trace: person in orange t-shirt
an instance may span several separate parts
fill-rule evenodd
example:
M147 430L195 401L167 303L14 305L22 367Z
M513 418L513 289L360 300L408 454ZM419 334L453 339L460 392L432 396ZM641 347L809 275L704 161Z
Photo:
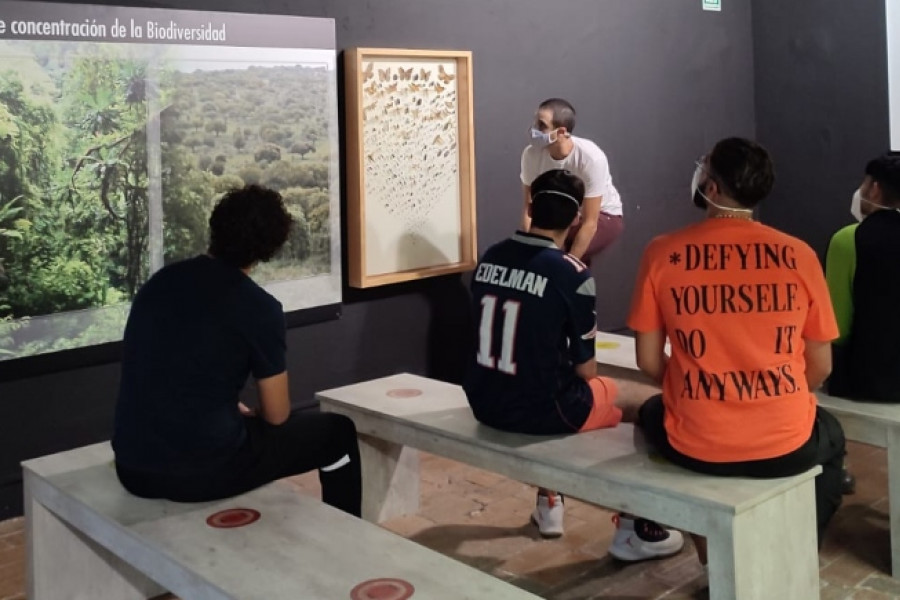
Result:
M721 140L708 156L698 161L692 185L693 202L706 211L706 220L652 240L643 254L627 324L635 331L638 367L662 385L662 394L651 398L641 407L639 421L649 441L670 461L692 470L714 475L772 478L802 473L817 464L824 468L815 483L819 541L827 523L840 504L845 439L840 425L833 416L817 406L814 391L831 372L830 342L839 336L822 268L813 250L805 242L753 220L753 208L771 191L775 174L768 152L758 144L738 137ZM666 337L671 341L671 359L664 352Z

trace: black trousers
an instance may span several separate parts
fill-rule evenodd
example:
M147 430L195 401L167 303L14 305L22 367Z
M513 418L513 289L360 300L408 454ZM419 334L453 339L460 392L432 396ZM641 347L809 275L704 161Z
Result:
M717 476L732 476L756 478L776 478L800 474L816 465L822 465L823 472L815 478L815 490L818 537L820 545L827 524L843 500L841 491L843 459L846 452L844 433L837 419L819 406L810 437L800 448L786 455L769 459L738 462L715 463L699 460L683 454L670 445L664 425L665 411L661 395L656 395L647 400L642 406L639 413L639 423L648 441L668 460L680 466L701 473Z
M294 411L285 423L275 426L258 417L246 417L247 438L237 454L220 467L189 473L148 472L132 469L117 463L116 468L119 479L125 488L134 495L149 498L164 498L179 502L203 502L236 496L278 479L318 469L324 503L359 517L361 510L361 468L355 426L348 417L331 413L312 413Z

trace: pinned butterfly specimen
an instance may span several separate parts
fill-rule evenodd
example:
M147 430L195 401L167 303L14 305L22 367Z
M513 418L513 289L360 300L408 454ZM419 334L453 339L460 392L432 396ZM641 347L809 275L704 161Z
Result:
M364 75L364 81L369 79L373 77L374 75L374 63L369 62L371 63L368 63L363 73Z
M440 134L436 135L432 142L433 145L443 145L444 141L440 135L438 135Z
M410 83L408 88L414 92L418 92L422 89L420 85L415 83Z
M454 80L457 76L447 73L443 66L444 65L439 65L439 71L438 78L445 84L449 83L449 82Z
M364 90L365 91L367 95L372 95L376 94L377 90L377 82L373 81L370 85L365 87Z
M420 71L420 78L424 81L428 81L431 75L432 71L427 71L423 68L421 68Z
M390 79L390 67L386 68L388 69L378 69L378 76L380 81L389 81Z
M440 85L441 84L436 84L434 87L435 90L439 93L443 92L446 88L445 87Z
M389 92L393 92L397 91L398 87L398 83L394 83L386 87L386 91Z
M406 69L401 68L403 67L398 67L400 80L410 80L412 76L413 67Z

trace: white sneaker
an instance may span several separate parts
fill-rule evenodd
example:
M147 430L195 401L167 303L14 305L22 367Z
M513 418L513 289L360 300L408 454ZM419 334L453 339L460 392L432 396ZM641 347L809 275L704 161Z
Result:
M538 494L536 505L531 517L532 522L537 526L542 537L549 538L556 538L563 535L563 528L564 506L561 494L552 494L548 496Z
M619 514L612 516L617 528L613 541L609 549L609 554L618 559L624 561L632 562L669 556L679 552L684 544L683 536L680 531L667 529L653 521L640 518L626 517Z

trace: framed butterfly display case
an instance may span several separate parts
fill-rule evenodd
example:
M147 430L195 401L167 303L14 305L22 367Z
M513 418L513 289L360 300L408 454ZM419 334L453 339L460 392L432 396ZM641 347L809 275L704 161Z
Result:
M354 48L345 51L347 164L349 283L352 287L366 288L474 269L477 260L471 51Z

